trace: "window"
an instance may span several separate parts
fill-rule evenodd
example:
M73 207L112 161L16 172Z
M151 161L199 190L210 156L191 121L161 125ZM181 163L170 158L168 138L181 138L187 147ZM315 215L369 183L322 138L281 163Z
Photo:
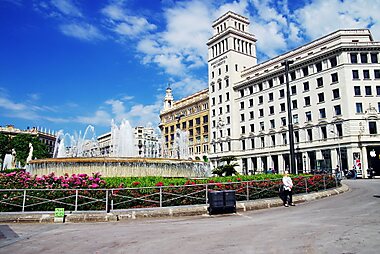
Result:
M282 133L282 137L283 145L287 145L287 137L286 133Z
M244 90L240 90L240 97L244 97Z
M305 111L306 121L312 121L312 118L311 111L307 111L306 113Z
M264 137L260 137L261 143L261 147L264 148L265 146L265 141Z
M211 91L214 92L215 92L215 85L213 83L211 86Z
M337 99L340 98L340 94L339 89L335 89L331 92L333 92L333 99Z
M226 105L226 113L229 113L230 111L230 105Z
M227 116L226 121L227 124L230 124L231 120L230 121L230 116Z
M281 122L282 126L286 126L286 117L281 117Z
M259 83L258 86L259 91L262 91L263 89L263 84L261 83Z
M306 96L308 97L304 97L304 106L310 106L310 96Z
M355 79L359 79L359 74L358 70L352 70L352 78Z
M377 53L371 53L371 63L378 63L378 57Z
M368 63L368 57L367 53L362 53L360 54L361 62L362 63Z
M240 109L244 109L244 102L240 102Z
M298 108L297 101L298 100L293 100L292 103L292 109L297 109Z
M278 77L280 84L283 84L284 82L284 76L282 75Z
M263 109L259 109L259 117L263 117L264 115L264 110Z
M272 92L268 94L269 100L269 101L273 101L274 97Z
M313 140L312 129L310 128L311 129L307 129L306 133L307 131L307 137L308 141L312 141Z
M243 140L241 141L242 147L243 152L246 148L245 144L245 140Z
M377 134L377 127L376 122L370 121L369 124L369 133L372 134Z
M212 112L212 116L215 116L215 109L213 109Z
M299 131L294 131L294 139L295 143L299 143Z
M235 64L235 71L238 71L238 64Z
M212 106L216 105L215 104L215 98L212 98Z
M362 103L356 103L356 113L363 113L363 110Z
M333 57L329 59L331 67L336 67L337 65L337 58L335 57Z
M285 110L285 103L281 103L280 106L280 112L284 112Z
M326 113L325 108L321 108L320 110L319 108L319 115L320 119L322 119L326 118Z
M323 78L321 77L319 78L317 78L317 86L318 88L323 87Z
M304 67L303 66L302 71L304 77L309 75L308 67Z
M303 85L304 87L304 91L309 91L309 82L304 82Z
M357 96L361 96L361 91L360 86L354 86L354 95Z
M222 88L222 83L220 82L218 82L218 90L221 90Z
M264 122L260 122L260 130L263 131L264 131Z
M211 73L212 78L214 78L214 72Z
M222 103L222 95L219 95L219 103Z
M338 136L341 137L343 136L343 131L342 124L338 123L340 124L336 124L336 128Z
M225 68L225 72L228 72L228 65L226 65Z
M298 114L294 114L293 117L293 124L298 124L299 123Z
M315 64L317 72L321 72L322 70L322 62L319 62Z
M370 79L370 77L369 70L363 70L363 78L366 79Z
M297 93L295 84L294 86L291 86L291 94L294 95Z
M226 101L229 101L230 100L229 96L229 92L227 92L226 95Z
M269 112L271 115L274 114L274 106L270 106L269 108Z
M374 75L375 79L380 79L380 70L374 70Z
M324 102L324 93L319 93L318 96L318 102L320 103Z
M366 96L371 96L372 94L371 86L365 86L365 92Z
M253 99L250 99L249 102L249 107L253 107Z
M262 104L263 102L263 96L259 96L258 99L258 104Z
M351 64L352 63L358 63L358 58L357 53L350 53Z
M320 127L321 131L321 138L323 139L327 139L327 130L326 126L322 126Z
M225 80L226 84L226 88L227 87L229 86L229 79L227 79Z
M243 114L239 115L241 116L241 122L245 121L245 115Z
M279 92L280 96L280 98L284 98L285 95L284 90L285 89L281 89Z
M340 105L336 105L334 106L335 116L340 116L341 114L341 106Z
M274 129L275 127L275 121L276 120L272 119L270 121L270 128Z
M268 83L269 88L272 88L273 86L273 81L274 80L270 79L269 78Z
M291 71L293 72L290 72L290 77L292 81L296 79L296 75L295 71Z
M275 135L271 135L271 138L272 146L275 146L276 144L275 139Z
M254 112L252 110L250 113L250 119L254 119Z
M250 131L252 132L256 131L254 129L254 124L250 124Z
M255 147L255 141L253 137L251 140L251 149L254 149Z
M249 88L249 94L253 94L253 87L251 85Z
M221 106L220 108L219 106L219 114L221 115L223 111Z
M376 90L377 96L380 96L380 86L376 86ZM380 112L380 111L379 110L379 112Z
M241 126L241 134L245 134L245 126Z
M332 75L331 73L331 77L332 83L334 83L338 82L338 73L333 73Z

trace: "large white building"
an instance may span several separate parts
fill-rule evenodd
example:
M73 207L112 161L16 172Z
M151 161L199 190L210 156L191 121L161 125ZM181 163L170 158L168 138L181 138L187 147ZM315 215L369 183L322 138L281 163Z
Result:
M249 21L245 18L229 11L213 23L214 35L207 43L209 51L209 77L211 137L210 158L214 166L222 156L237 156L241 173L261 172L271 168L281 173L289 167L289 145L285 71L282 63L286 60L294 60L289 69L292 116L294 132L296 166L297 172L307 172L334 168L338 165L344 169L356 168L360 173L370 167L380 172L380 138L378 126L380 107L380 42L375 42L369 30L365 29L339 30L270 60L257 64L255 38L248 30Z

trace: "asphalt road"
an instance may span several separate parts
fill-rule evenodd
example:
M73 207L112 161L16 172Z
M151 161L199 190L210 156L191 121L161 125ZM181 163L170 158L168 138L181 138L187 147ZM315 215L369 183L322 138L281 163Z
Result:
M352 189L347 193L297 205L289 208L281 207L235 214L224 215L187 217L172 219L150 219L111 223L77 224L16 224L0 225L0 253L14 254L35 253L175 253L325 253L380 253L380 179L365 180L358 180L344 181Z

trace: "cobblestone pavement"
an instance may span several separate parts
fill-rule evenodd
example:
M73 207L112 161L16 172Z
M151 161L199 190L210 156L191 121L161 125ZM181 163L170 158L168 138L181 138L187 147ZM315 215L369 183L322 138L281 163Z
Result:
M107 223L96 223L34 224L6 224L0 225L0 253L144 253L302 253L379 253L380 245L380 179L345 180L351 190L343 194L300 204L295 207L280 207L234 214L209 216L199 216L137 220Z

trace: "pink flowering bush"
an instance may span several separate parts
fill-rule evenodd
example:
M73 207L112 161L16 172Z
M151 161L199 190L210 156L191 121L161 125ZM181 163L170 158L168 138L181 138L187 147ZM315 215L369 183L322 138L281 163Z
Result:
M74 174L70 177L67 173L63 176L55 176L54 172L47 175L39 176L31 176L30 173L21 170L17 171L5 174L6 173L0 173L0 189L78 189L97 188L101 188L105 187L105 181L100 179L100 173L94 173L90 176L86 174Z

